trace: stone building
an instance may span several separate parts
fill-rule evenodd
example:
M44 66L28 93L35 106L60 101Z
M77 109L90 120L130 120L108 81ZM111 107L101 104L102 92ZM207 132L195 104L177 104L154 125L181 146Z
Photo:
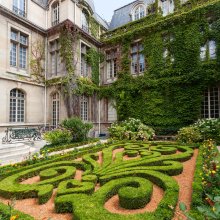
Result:
M112 19L109 24L97 14L92 0L10 0L6 1L0 0L0 19L1 23L0 42L0 90L2 95L0 99L0 130L10 127L49 125L55 127L65 118L75 115L79 116L85 121L91 121L94 125L93 134L107 131L106 128L120 116L120 112L116 113L115 106L119 109L120 97L107 97L99 100L96 94L88 95L73 95L71 102L67 103L58 81L68 74L66 63L62 57L60 38L62 27L69 28L71 33L77 33L74 43L70 46L73 52L74 80L81 79L93 78L93 66L88 61L88 53L92 50L104 53L104 61L98 63L99 75L99 85L106 87L110 86L118 79L120 74L125 71L134 78L145 75L151 68L151 64L148 59L146 49L143 42L148 35L164 31L165 35L161 36L161 42L166 46L162 46L160 59L164 59L170 65L161 68L175 71L172 65L178 66L178 57L171 53L170 44L175 41L175 36L165 33L170 28L168 23L174 20L173 27L178 26L178 16L184 14L184 21L188 19L196 23L196 18L191 18L191 13L196 13L198 3L185 0L176 1L170 0L136 0L114 11ZM202 103L202 110L194 110L201 112L201 117L208 118L220 118L220 93L217 81L211 86L205 84ZM216 68L217 52L217 39L209 33L208 38L195 50L200 63L208 62ZM200 17L207 19L205 30L200 30L201 34L212 26L213 20L220 19L217 13L213 19L208 12ZM140 113L131 108L132 116L141 118ZM189 123L199 116L196 112L191 121L181 123ZM126 39L130 39L129 45L123 46ZM127 112L126 106L119 111ZM168 116L173 117L170 112L165 112ZM204 4L205 11L209 3ZM166 97L159 103L165 102ZM161 104L161 111L165 109ZM180 124L177 118L175 123ZM148 108L149 113L153 111ZM131 101L131 105L136 103ZM156 118L149 116L154 120Z
M59 39L61 27L66 25L77 31L79 36L73 46L73 50L75 50L74 61L75 75L85 77L91 77L91 67L87 62L85 56L89 48L93 48L99 52L101 45L99 39L100 35L108 30L108 24L96 13L93 1L89 0L84 1L58 0L15 0L3 1L0 1L0 19L1 23L0 42L1 53L0 64L0 85L2 97L0 100L0 130L4 130L7 127L34 126L49 125L56 127L63 119L67 117L67 111L60 89L53 85L45 86L44 79L48 80L59 78L66 75L66 70L65 65L60 55L60 46ZM88 97L83 96L79 98L78 109L78 114L83 120L92 122L96 124L100 123L100 118L98 110L99 106L98 101ZM96 30L95 37L91 30L91 18L96 26Z

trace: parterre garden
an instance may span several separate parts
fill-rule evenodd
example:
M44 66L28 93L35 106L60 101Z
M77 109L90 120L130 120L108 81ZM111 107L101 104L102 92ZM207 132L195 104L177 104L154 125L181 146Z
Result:
M1 176L0 185L0 196L4 198L20 200L27 198L38 198L39 205L47 203L53 194L53 190L57 188L55 201L54 199L56 213L72 213L74 219L88 219L92 220L115 219L172 219L177 205L180 185L171 177L181 174L183 170L183 162L188 160L193 156L194 150L194 146L183 146L173 143L158 143L128 142L119 142L103 146L102 145L65 156L61 156L54 159L17 169ZM105 208L105 203L114 196L118 194L120 207L126 210L140 209L144 207L151 201L154 184L163 190L163 195L155 211L125 215L111 212ZM31 184L22 184L22 182L36 176L40 176L40 180ZM35 218L18 213L18 219L26 220ZM74 179L77 170L83 171L81 179ZM0 206L0 212L7 214L7 207ZM79 157L83 160L74 160Z

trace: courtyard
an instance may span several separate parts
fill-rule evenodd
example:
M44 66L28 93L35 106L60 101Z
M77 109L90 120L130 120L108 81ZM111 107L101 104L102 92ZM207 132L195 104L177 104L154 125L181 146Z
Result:
M0 164L0 220L178 220L220 220L220 61L220 0L214 0L134 0L109 1L95 0L0 0Z

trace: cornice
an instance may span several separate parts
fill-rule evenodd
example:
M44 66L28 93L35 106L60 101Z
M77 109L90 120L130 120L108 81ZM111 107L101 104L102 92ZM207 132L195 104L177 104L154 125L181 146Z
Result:
M69 20L68 19L66 20L61 23L60 23L57 25L49 29L48 28L47 35L49 37L60 32L60 28L66 25L70 27L71 27L71 29L80 34L80 35L91 43L100 48L103 44L103 43L93 37L89 34L84 31L78 26Z
M73 21L68 20L68 19L62 22L55 26L48 29L47 30L42 28L27 20L27 19L20 16L19 16L8 9L1 5L0 6L0 14L6 17L7 18L9 18L14 21L32 30L37 32L43 36L51 36L55 34L60 32L60 28L64 25L68 25L76 31L84 38L86 39L93 44L98 47L102 47L102 43L98 40L89 34L84 31L77 25L72 22Z
M46 30L42 28L27 20L27 19L20 16L14 13L10 10L1 5L0 6L0 14L6 17L11 19L11 20L15 21L20 24L34 31L35 31L44 36L46 35Z

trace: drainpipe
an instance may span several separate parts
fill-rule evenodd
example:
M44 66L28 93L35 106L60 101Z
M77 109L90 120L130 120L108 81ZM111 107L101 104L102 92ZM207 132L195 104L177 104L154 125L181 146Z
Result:
M76 1L74 1L74 24L76 24Z
M99 98L98 105L98 126L99 136L101 133L101 101ZM101 84L101 78L100 63L100 58L99 60L99 87ZM101 52L101 49L99 49L99 52Z
M44 87L45 90L44 95L45 95L44 100L45 104L44 105L44 125L46 128L47 122L47 90L46 83ZM47 77L47 43L48 39L46 35L45 44L45 62L44 64L45 74L44 76L46 81ZM48 27L48 10L46 10L46 30Z

